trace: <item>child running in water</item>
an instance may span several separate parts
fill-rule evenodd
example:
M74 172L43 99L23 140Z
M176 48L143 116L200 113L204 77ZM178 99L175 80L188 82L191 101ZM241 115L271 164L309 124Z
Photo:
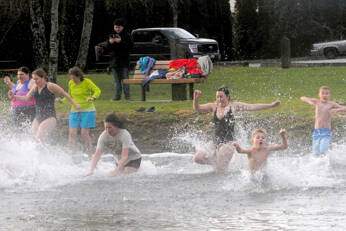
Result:
M341 111L346 111L346 107L341 106L335 102L329 101L331 95L330 88L326 86L322 86L319 90L319 99L313 98L309 98L304 96L300 98L302 101L307 103L311 105L315 108L315 122L313 136L313 153L316 155L324 155L328 151L329 147L329 142L330 144L332 134L331 129L331 122L332 114Z
M250 171L252 175L257 171L261 169L266 166L268 156L272 151L283 150L287 148L288 146L286 138L286 130L281 128L280 133L282 139L282 143L278 145L268 146L266 146L266 139L267 135L265 131L260 129L253 131L252 137L252 141L253 147L249 149L242 149L237 143L233 142L232 144L236 149L238 153L242 153L247 154L248 158L248 166Z

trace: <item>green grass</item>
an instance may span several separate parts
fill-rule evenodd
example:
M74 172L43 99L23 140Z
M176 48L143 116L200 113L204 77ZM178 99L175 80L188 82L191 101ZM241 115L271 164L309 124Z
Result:
M346 81L346 67L330 67L296 68L284 69L273 67L262 67L258 68L240 67L221 67L219 66L214 68L213 72L204 83L199 84L195 84L195 88L202 91L201 103L211 102L215 100L215 92L218 87L222 85L228 86L231 92L232 100L253 103L269 103L279 99L283 103L280 107L270 110L259 112L264 115L284 114L302 118L313 118L313 109L308 105L299 100L300 96L317 97L319 86L326 85L330 87L333 101L346 101L346 95L345 87ZM169 116L169 114L189 113L192 109L192 101L169 101L159 102L159 100L171 100L171 85L167 84L156 84L150 85L150 92L146 93L148 102L141 102L141 91L140 86L135 85L131 85L131 95L132 101L126 101L112 102L111 100L114 96L114 81L112 75L96 73L88 75L101 89L101 96L95 103L97 111L97 118L102 118L107 114L115 110L132 116L140 114L133 111L141 106L148 107L155 105L158 111L157 116ZM58 76L58 84L66 90L68 79L67 74ZM70 106L66 105L57 105L58 112L66 117ZM0 87L3 98L7 91L6 87L1 80Z

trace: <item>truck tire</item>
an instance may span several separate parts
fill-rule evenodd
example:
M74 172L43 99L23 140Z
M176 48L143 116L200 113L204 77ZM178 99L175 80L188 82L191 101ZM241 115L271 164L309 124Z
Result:
M325 57L328 59L335 59L337 55L337 50L334 48L326 48L324 54L325 52Z

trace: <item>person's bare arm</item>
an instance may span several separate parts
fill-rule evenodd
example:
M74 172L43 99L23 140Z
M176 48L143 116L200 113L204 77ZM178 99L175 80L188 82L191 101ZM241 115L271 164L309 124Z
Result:
M12 89L15 85L11 80L9 76L5 76L4 79L4 83L8 85L10 89L11 88Z
M75 102L68 93L65 92L61 87L56 84L52 83L47 83L47 86L48 90L55 94L59 94L65 97L75 108L79 110L80 109L80 105Z
M346 118L346 115L344 114L335 114L334 116L338 118Z
M279 106L281 103L280 101L276 101L270 104L249 104L241 102L234 102L233 105L233 110L236 111L255 111L267 109Z
M128 159L129 148L123 148L122 151L121 158L118 163L118 165L114 171L110 172L109 176L111 177L116 175L122 172L125 164Z
M89 171L90 172L85 175L88 176L92 175L97 164L102 154L102 151L98 149L97 148L92 158L91 166Z
M209 103L201 105L200 105L198 100L199 98L202 94L202 92L198 90L195 90L194 92L193 105L193 109L198 112L212 112L215 105L215 103Z
M315 106L318 100L314 98L310 98L303 96L300 98L300 100L309 104L313 106Z
M338 114L338 112L346 112L346 107L344 106L338 105L341 106L335 109L332 109L330 112L333 117L340 118L346 118L346 115L342 114Z
M13 99L15 99L25 102L30 101L33 97L35 89L35 87L34 87L24 96L22 96L14 95L12 91L10 91L9 90L8 95L11 100Z
M252 150L250 149L242 149L239 144L238 144L234 142L233 141L232 146L234 146L238 153L246 154L250 154Z
M269 146L268 149L270 151L284 150L285 149L289 146L288 145L286 137L286 130L281 128L280 133L282 139L282 143L278 145L273 146Z

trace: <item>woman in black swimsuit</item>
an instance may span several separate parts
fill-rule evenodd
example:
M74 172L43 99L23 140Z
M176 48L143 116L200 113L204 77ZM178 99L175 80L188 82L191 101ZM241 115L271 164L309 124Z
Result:
M33 79L36 85L24 96L19 96L11 94L10 97L23 101L28 101L35 97L36 104L35 107L36 111L36 115L34 120L32 124L32 128L34 136L37 140L43 140L46 136L52 132L56 125L56 113L54 104L55 100L55 94L59 94L64 96L76 109L80 109L80 105L76 104L70 96L69 94L64 91L61 87L56 84L48 82L47 73L42 69L36 69L32 74Z
M278 106L280 105L280 101L276 101L270 104L249 104L241 102L232 102L230 99L230 94L228 88L222 85L216 92L216 102L199 105L198 98L202 95L201 91L197 90L194 91L193 109L198 112L205 112L203 113L213 112L214 116L213 121L215 125L215 130L213 142L209 142L202 150L196 150L194 157L194 162L201 164L208 164L210 165L215 164L216 168L216 172L222 172L228 165L233 155L233 151L232 142L234 138L234 130L235 122L234 113L238 111L254 111L266 109Z

